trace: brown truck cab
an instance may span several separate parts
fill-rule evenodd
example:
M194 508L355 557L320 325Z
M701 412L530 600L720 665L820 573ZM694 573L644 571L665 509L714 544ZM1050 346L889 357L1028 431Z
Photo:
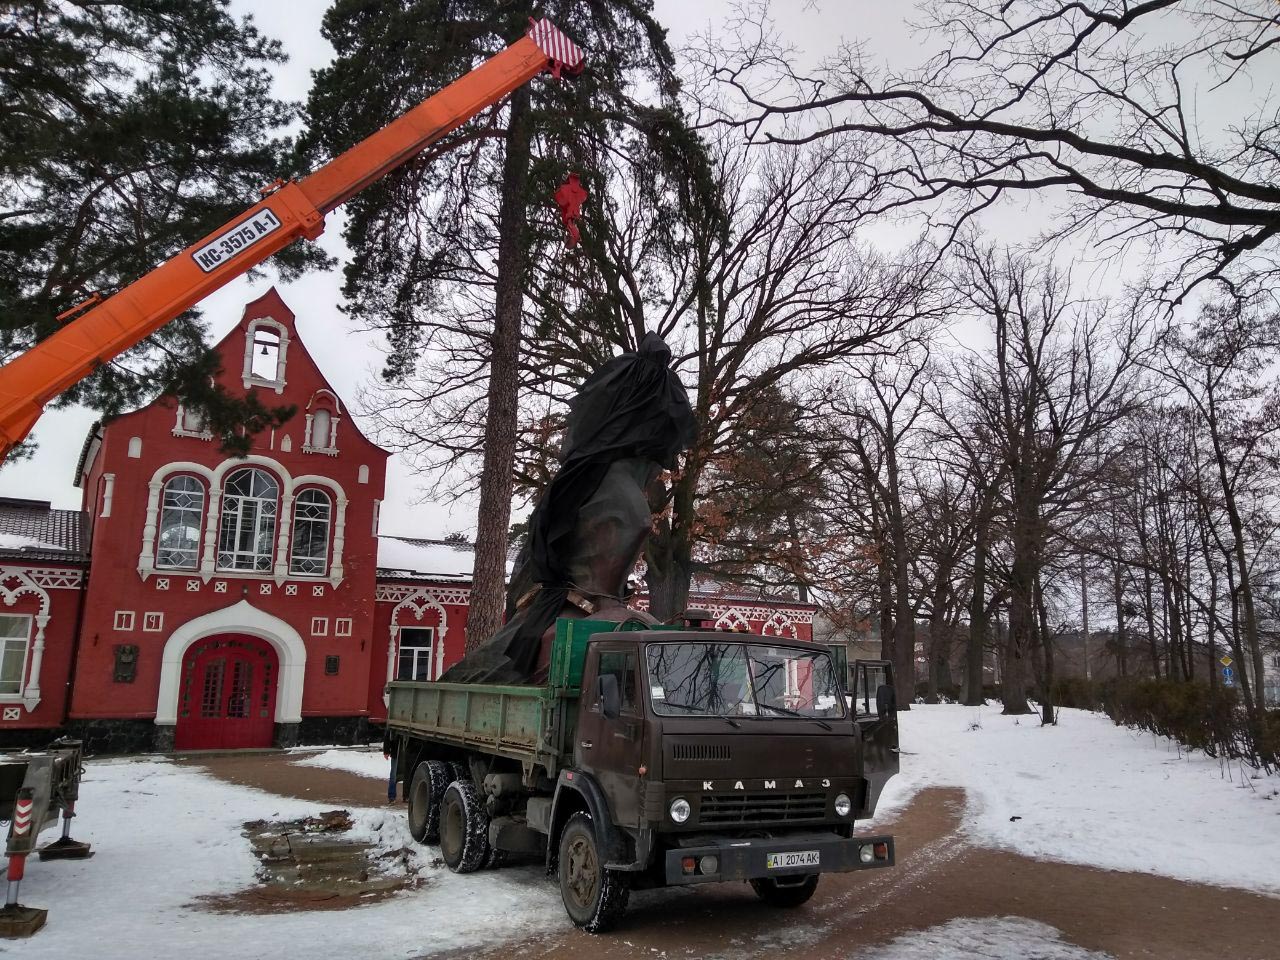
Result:
M796 907L811 897L822 873L884 868L895 863L892 835L858 836L854 824L872 814L885 783L898 770L897 727L885 663L860 661L846 679L825 646L795 640L713 631L641 629L594 633L581 644L580 678L574 699L549 686L543 708L531 759L524 745L504 751L503 740L517 740L510 702L499 706L492 744L459 753L454 747L459 720L441 719L435 737L402 744L401 767L452 760L453 768L436 776L470 779L470 803L484 806L484 824L469 823L466 804L441 796L435 816L443 859L451 866L463 861L467 835L484 831L490 858L494 850L540 856L559 880L566 910L577 925L593 932L610 928L621 915L633 888L747 880L764 902ZM431 770L413 772L409 792L411 826L431 820ZM442 693L415 706L441 717L453 710ZM396 729L396 693L393 689L391 727ZM473 685L404 684L408 686L464 687ZM488 711L468 702L467 713ZM467 720L462 726L481 727L486 722Z

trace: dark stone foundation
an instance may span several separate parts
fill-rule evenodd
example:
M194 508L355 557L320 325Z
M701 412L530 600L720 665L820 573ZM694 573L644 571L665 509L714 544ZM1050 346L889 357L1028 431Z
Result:
M73 720L61 728L0 728L0 751L44 748L59 737L69 737L83 741L86 756L173 752L176 726L158 725L150 718ZM305 717L300 722L275 724L272 746L283 749L307 745L353 745L370 743L381 739L382 731L363 717Z

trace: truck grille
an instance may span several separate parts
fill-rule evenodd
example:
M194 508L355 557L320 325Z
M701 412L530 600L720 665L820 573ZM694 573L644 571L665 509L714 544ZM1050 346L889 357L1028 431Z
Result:
M731 760L731 747L727 744L682 743L678 742L672 745L672 756L674 760L702 761L715 760Z
M821 820L826 816L826 795L822 793L744 793L736 794L702 796L698 822L707 825L744 825Z

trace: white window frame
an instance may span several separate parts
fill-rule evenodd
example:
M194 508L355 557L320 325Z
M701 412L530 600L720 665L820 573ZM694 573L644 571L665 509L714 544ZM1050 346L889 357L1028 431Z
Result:
M271 575L273 571L281 503L281 484L279 479L261 467L247 466L229 472L222 483L222 499L216 546L216 570L263 575ZM260 474L271 482L275 491L274 497L228 493L230 483L244 473ZM241 551L238 547L245 524L245 503L255 503L252 522L252 534L253 552ZM266 512L262 507L270 503L270 535L264 538ZM235 529L231 543L232 549L226 549L226 536L229 529ZM257 550L265 538L269 551L263 554ZM247 558L250 566L240 565ZM231 562L223 561L228 556Z
M135 620L135 615L133 611L121 610L116 610L114 614L113 623L113 629L117 631L125 632L134 630Z
M245 389L255 386L270 387L277 393L282 393L286 382L287 353L289 338L288 330L283 324L268 317L263 317L252 320L246 329L244 363L242 374L242 381ZM254 342L257 338L257 334L260 329L265 329L279 337L275 378L269 379L253 374L254 350Z
M142 627L143 632L162 632L164 620L164 612L146 612L143 614Z
M322 579L328 575L330 544L333 527L334 511L332 497L323 489L316 487L308 487L295 496L292 509L293 517L290 541L290 576ZM318 526L323 524L324 533L321 539L322 551L318 557L297 557L296 552L300 528L306 525ZM317 497L323 500L325 514L323 519L301 516L302 509L319 505L306 502L307 497ZM318 562L320 569L306 570L299 567L300 559L304 564Z
M188 473L175 473L166 479L161 490L158 522L155 543L155 568L165 570L198 570L200 563L200 555L202 550L205 518L208 501L208 492L204 483L197 477ZM166 552L163 543L166 515L169 510L181 514L198 513L200 519L196 525L199 531L192 552L192 558L189 564L174 564L161 562L161 554ZM170 486L180 480L193 480L200 492L200 503L197 508L170 506L166 503ZM192 491L181 491L186 494Z
M17 680L17 688L11 691L0 688L0 699L7 701L15 701L22 700L27 686L27 673L31 655L34 617L28 614L2 612L0 617L9 617L25 621L26 625L25 635L21 637L6 637L0 638L0 663L11 643L22 643L22 660Z
M311 635L319 637L328 635L329 617L313 617L311 621Z
M188 437L208 441L212 440L212 433L198 413L189 409L182 403L177 404L175 425L172 431L172 435L178 437Z
M417 675L417 669L420 659L425 655L427 663L426 675L428 679L434 678L434 654L436 642L436 628L406 624L398 628L396 640L396 653L393 678L397 680L401 679L401 658L406 650L414 650L411 674L407 679L414 679ZM415 643L407 647L403 644L403 635L406 630L420 631L427 635L426 644Z
M353 618L336 618L334 622L334 637L348 637L352 636L353 622Z

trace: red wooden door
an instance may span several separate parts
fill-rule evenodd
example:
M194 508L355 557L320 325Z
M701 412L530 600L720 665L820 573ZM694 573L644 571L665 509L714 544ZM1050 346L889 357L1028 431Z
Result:
M274 649L264 641L255 637L223 635L204 639L192 644L184 657L175 734L175 749L228 749L271 746L273 739L278 660Z

